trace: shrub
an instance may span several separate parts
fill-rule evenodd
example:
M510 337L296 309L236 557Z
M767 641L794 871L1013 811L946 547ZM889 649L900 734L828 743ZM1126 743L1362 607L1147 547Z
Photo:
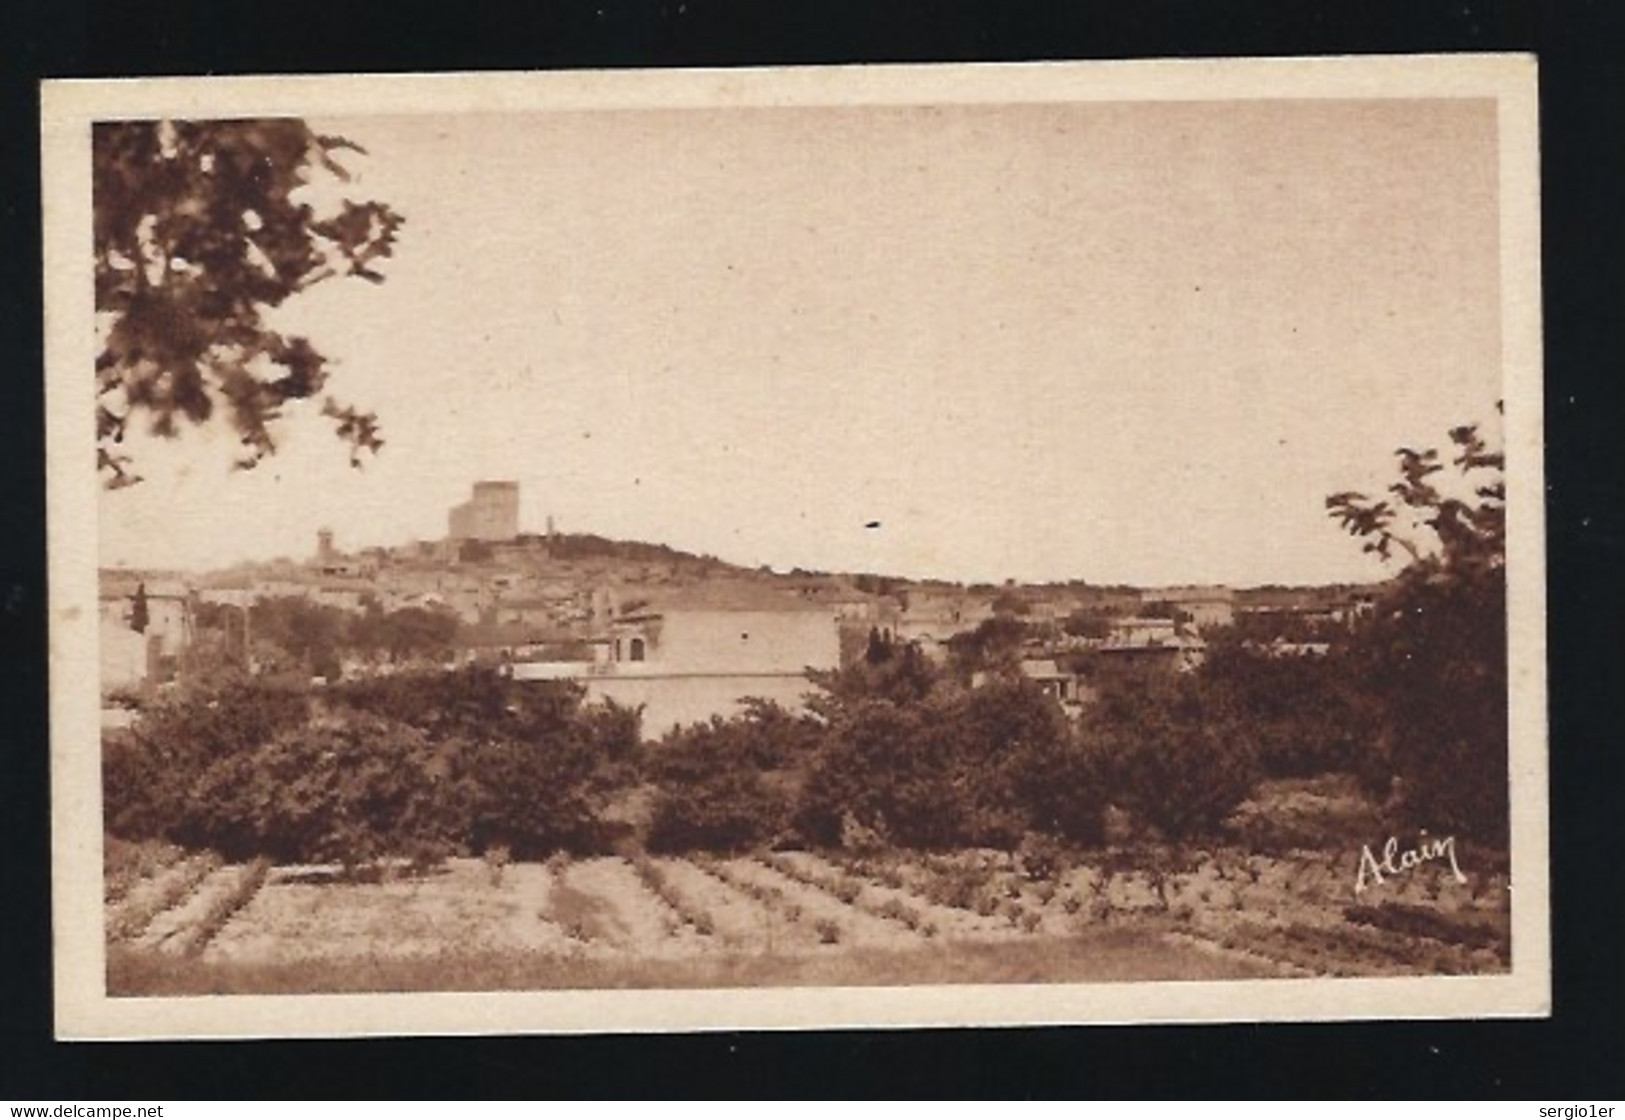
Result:
M564 847L603 847L602 808L629 781L638 744L637 713L612 706L583 708L581 687L571 684L515 684L486 669L351 682L322 690L317 704L308 689L275 687L259 680L230 683L208 694L195 693L150 709L130 732L104 744L103 765L109 831L130 839L160 837L192 847L212 848L233 859L334 860L353 866L384 856L403 856L421 865L456 851L507 847L514 856L531 857Z
M457 821L446 818L446 804L434 785L443 771L420 735L399 724L379 719L309 722L306 696L298 691L242 684L208 697L190 697L150 713L130 738L109 745L103 757L110 827L126 835L158 835L187 847L212 849L235 861L263 855L282 861L335 860L354 864L381 853L417 855L424 845L444 846L456 832Z
M237 912L251 901L263 885L270 869L269 860L259 858L240 870L237 881L230 889L215 898L200 921L187 934L183 949L184 954L191 956L199 955Z
M1482 924L1451 918L1434 910L1398 903L1386 902L1376 906L1355 905L1344 908L1344 917L1350 922L1380 930L1412 937L1424 938L1476 948L1504 950L1504 940L1494 929Z
M127 733L109 737L103 742L102 765L105 820L109 832L126 839L175 838L176 827L196 809L196 787L204 772L225 760L251 753L275 735L304 723L308 716L307 692L302 690L236 682L214 693L192 692L151 706Z
M174 846L160 841L131 842L107 833L103 841L104 901L110 904L121 900L136 883L154 876L183 857L181 850Z
M1437 832L1455 832L1485 844L1505 846L1509 827L1505 595L1504 574L1498 569L1445 581L1417 572L1381 602L1379 614L1357 637L1358 664L1372 692L1382 698L1379 770L1395 777L1396 826L1426 827Z
M900 870L894 866L884 865L872 868L866 873L872 875L881 885L892 889L901 890L906 888L907 882Z
M677 916L681 923L686 923L702 936L713 935L715 927L711 915L701 907L693 904L673 886L659 867L646 856L640 855L631 856L632 864L641 881L654 894Z
M651 850L666 852L739 852L767 844L788 830L791 808L789 795L771 782L750 758L751 724L747 721L718 719L673 732L655 747L648 768L654 777L655 791L647 842Z
M1052 699L1024 678L1003 675L971 690L940 686L916 696L877 695L837 688L818 705L829 720L828 736L801 794L796 824L806 839L829 846L852 847L856 835L873 834L881 843L921 849L945 849L969 845L1013 848L1025 832L1036 830L1083 840L1098 840L1103 803L1096 775Z
M424 672L349 681L323 691L327 703L406 723L436 738L497 736L517 735L526 719L516 705L519 696L512 684L493 670L473 666L452 672ZM575 710L580 698L580 687L563 682L538 683L537 689L525 691L532 702L526 711L546 722L563 723L567 713Z
M1341 651L1314 657L1281 657L1243 644L1238 640L1221 638L1213 642L1200 672L1203 683L1223 690L1253 742L1263 774L1273 778L1311 777L1326 773L1358 770L1371 747L1370 720L1364 701L1350 679L1348 659Z
M203 773L193 788L193 802L174 827L174 839L191 847L211 847L234 860L264 855L278 862L340 862L349 868L391 855L419 862L449 854L466 828L459 797L447 793L452 767L420 731L378 717L354 717L281 732L259 748L223 757Z
M1099 843L1103 832L1104 790L1093 755L1068 724L1055 701L1030 681L1016 677L997 678L965 694L955 710L944 712L944 719L957 730L971 803L967 810L971 823L963 842L1009 850L1033 833L1084 843Z
M490 882L493 887L500 886L505 869L512 863L512 855L510 849L504 845L495 845L486 849L483 856Z
M507 846L516 858L534 858L558 849L605 851L610 841L602 822L602 809L616 793L631 784L639 737L636 711L614 706L583 706L584 689L572 682L511 682L492 670L474 667L462 671L356 682L333 691L335 701L356 712L387 712L445 746L455 790L466 801L464 845L478 852L494 845Z
M887 900L876 908L875 915L885 920L902 921L905 917L908 909L900 900L893 898Z
M559 849L594 852L607 846L599 817L613 783L600 783L600 760L579 728L566 727L532 740L503 738L479 742L463 751L465 777L471 801L467 836L471 847L480 851L496 845L506 846L516 858L536 858Z
M891 898L876 906L869 907L867 911L879 918L900 923L910 930L918 932L926 924L923 916L919 911L897 898Z
M759 861L769 868L786 877L829 894L845 905L857 906L863 890L863 884L851 876L840 870L829 873L820 872L796 863L780 855L769 855Z
M1400 477L1379 499L1348 491L1327 498L1328 512L1369 551L1386 559L1402 550L1410 560L1351 642L1351 672L1372 699L1381 736L1366 777L1395 779L1393 806L1396 824L1460 833L1487 844L1505 846L1509 830L1504 456L1474 423L1451 429L1448 460L1436 449L1396 451Z
M1114 689L1105 694L1088 722L1101 747L1099 765L1106 778L1112 801L1129 810L1140 823L1152 825L1171 841L1182 841L1210 834L1255 789L1260 776L1254 752L1220 691L1192 678L1145 683L1140 689Z
M839 823L838 840L839 847L845 851L857 853L877 853L888 847L885 838L878 829L861 823L855 814L848 810L842 812Z
M836 847L852 829L842 827L849 816L854 827L871 831L885 842L937 846L952 838L958 831L951 781L919 707L865 698L838 710L829 738L803 788L796 819L799 830L816 843Z
M741 701L741 713L736 719L743 737L743 754L753 765L764 771L803 768L823 744L824 726L806 714L794 713L775 701L758 697L748 697Z
M883 701L903 706L913 706L928 697L941 683L940 674L915 643L899 643L883 638L878 631L871 631L871 638L863 657L852 661L835 671L809 671L809 678L822 694L813 698L810 706L815 715L827 723L835 722L841 712L866 701Z
M105 934L109 941L131 940L142 934L158 915L178 905L190 895L204 879L220 866L220 859L212 853L191 857L172 870L164 881L138 901L127 901L109 920Z
M930 902L969 911L978 909L984 896L983 888L986 880L984 875L970 870L940 873L928 884L925 893Z
M1023 836L1021 844L1017 852L1017 859L1022 875L1034 882L1049 884L1064 871L1066 860L1066 850L1052 837L1030 832Z

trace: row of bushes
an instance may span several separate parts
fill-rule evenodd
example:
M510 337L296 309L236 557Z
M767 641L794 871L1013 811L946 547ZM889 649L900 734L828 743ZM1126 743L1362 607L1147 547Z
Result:
M817 711L796 716L771 703L751 703L740 717L689 727L645 748L639 745L637 713L612 706L584 705L582 689L569 683L517 684L485 669L368 681L317 690L239 684L207 696L184 697L150 709L132 730L110 739L103 752L107 823L114 835L213 850L230 859L363 863L390 856L424 860L501 848L526 859L558 850L608 850L633 826L607 824L610 809L650 793L642 840L657 851L726 851L793 842L824 846L1013 847L1031 833L1087 844L1101 839L1105 806L1112 802L1175 838L1210 830L1251 789L1259 773L1253 751L1211 705L1211 692L1193 680L1116 694L1081 728L1071 727L1047 695L1017 676L966 689L945 678L886 695L886 666L869 666L869 686L833 681Z
M150 710L130 732L104 745L106 823L115 836L162 839L240 860L263 856L282 862L365 862L391 856L423 861L500 846L529 858L563 848L590 849L606 844L603 810L614 795L632 783L638 738L636 713L613 707L583 706L581 688L563 683L516 688L492 672L473 670L310 691L241 684L211 695L187 697Z
M1274 657L1237 639L1215 641L1201 670L1185 676L1151 671L1096 676L1096 698L1075 724L1019 673L1013 660L983 655L985 680L973 687L954 663L938 670L912 646L872 641L864 656L838 672L812 675L819 688L810 716L795 718L766 706L667 736L647 773L656 788L650 846L669 851L754 847L782 840L831 846L1012 847L1025 836L1047 836L1090 845L1103 839L1108 806L1127 811L1132 822L1176 841L1212 836L1263 781L1352 772L1394 827L1454 831L1494 846L1506 838L1505 678L1498 598L1492 575L1481 601L1447 602L1439 590L1399 588L1386 612L1356 632L1329 657Z
M1097 682L1098 698L1075 723L1018 671L996 672L973 688L950 669L938 670L913 647L877 645L840 672L813 675L818 690L804 715L763 702L641 747L637 712L583 703L583 689L567 682L517 684L485 669L358 681L318 690L243 682L155 707L104 751L107 821L114 834L215 850L228 858L362 863L390 855L422 860L499 848L528 859L561 849L606 851L636 825L651 851L729 851L792 843L858 849L868 846L1012 848L1031 836L1089 845L1103 840L1109 805L1174 842L1211 835L1264 778L1353 770L1380 794L1406 774L1435 779L1439 755L1373 732L1379 715L1357 683L1369 673L1354 655L1326 660L1270 659L1237 646L1217 646L1201 672L1183 676L1155 673ZM1423 826L1451 830L1495 815L1495 775L1454 775L1450 805L1417 798ZM1447 746L1484 733L1462 712L1448 713L1461 727L1442 729L1421 720L1430 709L1416 697L1417 722ZM1495 841L1493 821L1462 833Z
M1255 788L1263 773L1247 729L1222 702L1222 693L1198 680L1148 679L1139 688L1109 692L1081 726L1073 727L1041 689L1013 674L967 689L944 680L918 694L887 694L892 679L872 666L862 670L877 687L866 691L849 680L830 682L816 713L797 718L770 705L755 705L739 718L698 725L671 734L652 751L647 774L656 791L647 842L657 851L740 850L786 842L852 848L879 845L934 849L974 846L1013 848L1026 836L1041 835L1089 845L1103 840L1107 805L1115 805L1173 840L1209 833Z

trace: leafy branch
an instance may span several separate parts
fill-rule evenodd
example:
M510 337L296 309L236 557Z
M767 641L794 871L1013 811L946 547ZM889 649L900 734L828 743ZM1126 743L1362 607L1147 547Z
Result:
M95 301L103 332L95 367L98 470L109 489L141 480L124 445L132 421L142 416L155 436L173 438L184 425L205 426L221 412L243 448L234 466L248 470L278 449L273 427L287 405L320 396L322 411L351 450L352 465L383 446L375 416L323 394L329 378L328 361L309 339L272 330L265 315L292 297L332 278L354 277L380 284L379 263L392 255L403 219L383 202L342 199L331 213L318 213L303 188L351 181L336 153L364 151L348 139L318 134L300 119L234 121L128 121L97 124L93 134Z
M1505 538L1504 454L1491 449L1474 423L1452 428L1449 434L1453 449L1448 466L1436 449L1415 450L1407 447L1396 450L1400 478L1387 488L1387 497L1374 498L1355 491L1342 491L1325 499L1328 512L1352 536L1363 539L1363 550L1387 562L1401 552L1411 564L1454 571L1497 568L1504 562ZM1452 478L1451 470L1456 484L1446 489L1444 484Z

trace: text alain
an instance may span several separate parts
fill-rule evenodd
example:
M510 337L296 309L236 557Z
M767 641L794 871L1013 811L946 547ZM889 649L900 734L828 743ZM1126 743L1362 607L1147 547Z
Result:
M1392 877L1411 870L1433 860L1448 858L1450 869L1458 885L1468 882L1458 866L1454 836L1430 840L1423 829L1416 847L1401 849L1398 837L1390 836L1383 846L1381 860L1377 858L1369 845L1362 845L1354 892L1360 895L1368 886L1381 886L1387 877Z

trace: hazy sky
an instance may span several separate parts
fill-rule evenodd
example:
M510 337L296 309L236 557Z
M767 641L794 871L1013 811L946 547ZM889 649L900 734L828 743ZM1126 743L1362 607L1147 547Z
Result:
M378 413L388 446L359 472L313 409L282 422L283 450L252 473L229 473L230 439L199 434L138 450L147 483L102 498L103 562L195 567L313 552L316 528L332 525L343 548L438 536L476 478L522 482L522 525L659 541L745 563L997 580L1322 582L1381 574L1324 513L1327 493L1387 485L1397 445L1438 445L1452 424L1488 417L1501 390L1495 111L1492 101L1266 102L629 111L318 120L369 149L352 161L360 191L391 203L408 221L384 285L332 281L290 302L280 320L336 360L332 391Z

